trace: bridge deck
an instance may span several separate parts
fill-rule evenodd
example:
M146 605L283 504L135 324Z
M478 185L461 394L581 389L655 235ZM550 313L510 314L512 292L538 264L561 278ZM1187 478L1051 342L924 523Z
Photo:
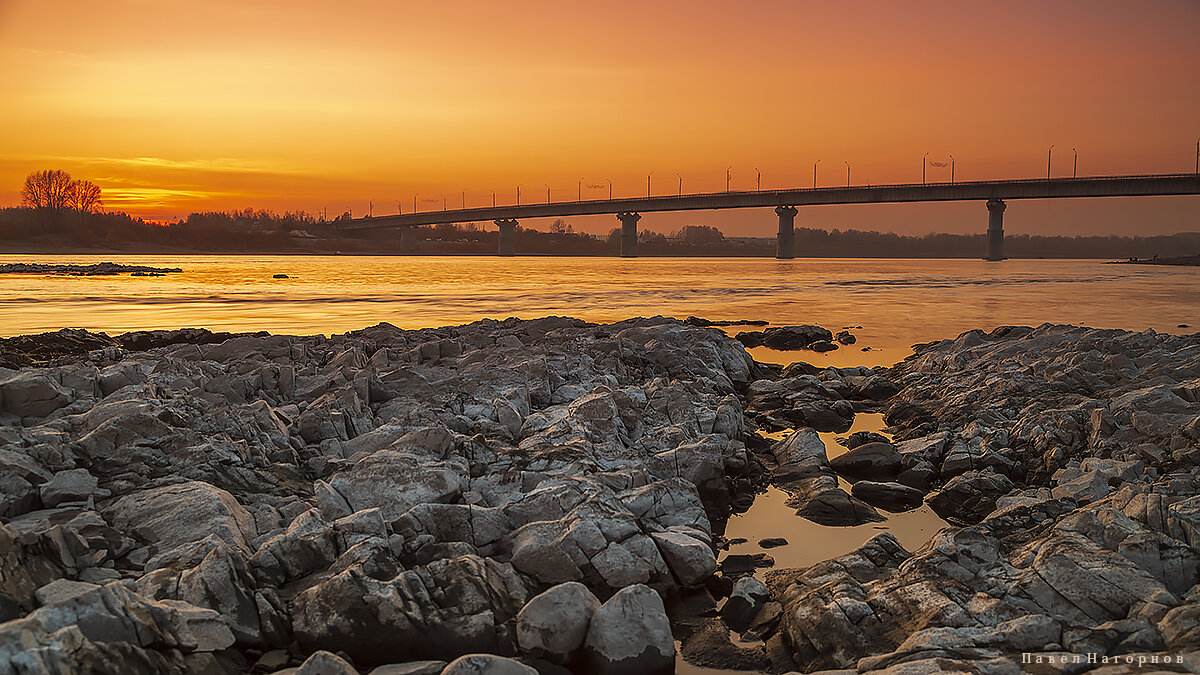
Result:
M337 223L338 229L351 230L517 219L643 212L845 204L1011 199L1069 198L1094 197L1189 195L1200 195L1200 174L1157 175L1011 180L769 190L559 202L421 212L354 219Z

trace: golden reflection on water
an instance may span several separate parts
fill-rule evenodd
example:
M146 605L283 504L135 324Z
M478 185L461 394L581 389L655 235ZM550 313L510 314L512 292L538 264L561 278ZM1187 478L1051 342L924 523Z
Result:
M759 494L748 511L732 516L726 524L725 535L728 539L742 538L748 541L729 546L728 554L745 554L766 553L775 559L775 569L801 568L848 553L882 532L891 532L910 553L923 546L930 537L947 524L927 506L902 513L890 513L880 510L886 521L848 527L822 526L794 515L794 509L786 505L788 494L779 488L769 487L765 494ZM847 452L846 448L836 443L837 437L860 431L882 432L884 424L880 413L861 413L856 415L851 429L843 434L821 433L828 457L832 458ZM788 540L787 545L764 550L757 542L767 537L782 537ZM852 484L839 477L839 485L848 492ZM766 570L760 569L756 575L761 579Z
M86 264L103 261L182 268L184 272L160 277L78 277L0 274L0 336L76 327L109 332L194 326L220 330L303 334L344 332L386 321L405 328L453 325L488 318L568 315L599 322L656 314L724 319L763 319L775 324L816 323L835 331L851 325L859 343L825 354L805 352L806 360L818 365L883 365L903 359L912 343L955 336L964 330L1009 324L1078 323L1097 326L1181 332L1177 323L1200 324L1200 273L1197 269L1106 265L1098 261L1009 261L994 263L973 260L638 258L323 256L46 256L0 255L0 262L56 262ZM752 352L759 360L787 362L787 355L760 347ZM291 278L272 279L279 272Z

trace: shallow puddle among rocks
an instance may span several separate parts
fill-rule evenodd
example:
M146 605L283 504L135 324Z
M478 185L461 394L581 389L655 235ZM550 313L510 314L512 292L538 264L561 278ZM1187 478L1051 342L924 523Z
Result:
M725 537L733 542L721 556L766 554L775 560L774 569L801 568L842 555L855 549L882 531L891 531L906 549L912 551L924 544L930 537L947 524L927 506L901 513L879 512L887 517L887 521L847 527L822 526L795 515L795 510L786 504L788 494L772 485L764 494L758 495L749 510L730 518L725 529ZM846 453L846 448L836 442L836 438L860 431L882 432L884 425L881 414L856 414L852 428L844 434L821 433L829 458ZM786 538L787 544L765 548L758 543L769 538ZM849 492L850 483L839 478L840 486ZM768 568L759 568L755 575L761 579ZM782 438L790 432L782 432L769 437Z
M756 568L753 575L762 580L770 569L802 568L849 553L883 531L890 531L908 551L914 551L926 543L933 534L949 525L926 506L902 513L890 513L880 510L886 521L846 527L823 526L796 515L795 509L787 505L788 494L780 488L769 486L766 492L757 496L753 504L746 512L733 515L727 522L724 535L731 543L726 551L719 552L719 561L724 562L728 557L766 554L774 560L774 566ZM830 459L848 451L835 440L858 431L884 432L883 414L858 413L851 428L845 433L819 433ZM681 675L707 675L735 672L692 665L679 656L676 661L676 674ZM730 631L730 640L735 645L750 647L763 644ZM788 435L790 430L766 435L773 440L780 440ZM759 543L769 539L784 540L788 543L764 546ZM839 485L848 492L852 484L839 477Z

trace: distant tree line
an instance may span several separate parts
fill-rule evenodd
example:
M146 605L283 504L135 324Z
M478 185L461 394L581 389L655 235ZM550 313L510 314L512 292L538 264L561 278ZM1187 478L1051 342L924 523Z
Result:
M467 254L494 254L498 247L498 231L472 223L418 227L406 232L392 229L339 231L335 225L351 216L344 212L331 222L302 211L276 212L252 209L193 213L171 224L150 223L121 212L103 212L100 188L88 181L76 180L62 170L31 172L22 188L22 207L0 209L0 251L94 249L153 252L261 252ZM795 229L795 254L801 257L868 257L979 258L985 249L985 235L935 234L912 236L857 230L801 228ZM1148 237L1007 235L1004 254L1014 258L1124 258L1200 254L1200 232ZM726 237L717 227L689 225L666 234L645 228L639 229L639 255L773 256L776 249L773 237ZM615 227L604 237L576 232L571 224L560 218L553 222L548 233L517 226L516 245L519 253L553 255L616 255L620 250L621 229Z

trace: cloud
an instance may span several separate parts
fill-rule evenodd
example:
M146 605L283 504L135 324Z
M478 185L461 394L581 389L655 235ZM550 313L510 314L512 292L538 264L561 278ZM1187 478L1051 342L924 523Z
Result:
M55 161L86 165L94 165L128 168L146 168L224 173L259 173L286 174L299 173L293 169L229 158L194 159L180 160L157 157L133 157L127 158L113 157L47 156L34 158L39 161L55 162Z

